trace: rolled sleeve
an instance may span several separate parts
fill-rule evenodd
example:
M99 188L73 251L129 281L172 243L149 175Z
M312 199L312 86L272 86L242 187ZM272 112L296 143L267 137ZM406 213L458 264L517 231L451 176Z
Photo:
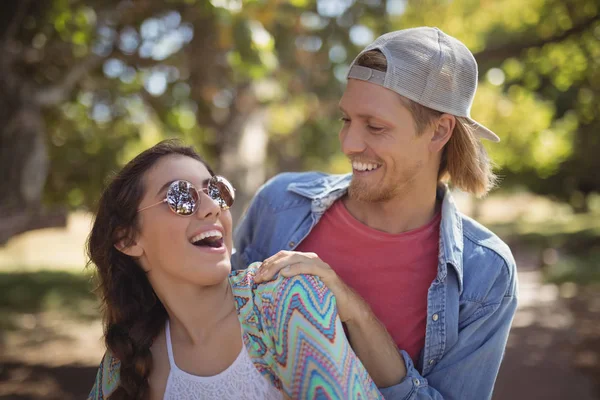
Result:
M399 384L386 388L380 388L380 391L386 400L402 400L415 398L419 390L424 396L417 397L420 399L442 399L441 395L434 391L433 393L429 394L427 388L428 384L428 380L419 374L419 373L415 367L412 360L406 351L401 350L407 372L405 377Z

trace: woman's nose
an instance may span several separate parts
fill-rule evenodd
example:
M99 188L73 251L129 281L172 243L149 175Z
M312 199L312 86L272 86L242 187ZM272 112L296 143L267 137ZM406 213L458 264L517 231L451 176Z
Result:
M221 212L221 209L218 203L214 200L203 190L198 190L200 204L199 205L196 214L198 218L206 219L212 216L218 218Z

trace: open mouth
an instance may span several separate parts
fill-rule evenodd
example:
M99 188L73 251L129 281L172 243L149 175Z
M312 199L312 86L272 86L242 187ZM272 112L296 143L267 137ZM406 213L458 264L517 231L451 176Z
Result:
M374 171L380 168L382 165L377 163L363 162L353 161L352 163L352 167L354 171L359 172L369 172Z
M195 236L190 239L190 243L195 246L199 247L220 248L224 246L224 242L222 233L217 230L213 230L209 231L203 232Z

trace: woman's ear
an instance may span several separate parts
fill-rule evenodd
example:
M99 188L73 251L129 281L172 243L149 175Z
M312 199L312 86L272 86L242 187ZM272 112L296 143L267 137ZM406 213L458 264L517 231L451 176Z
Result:
M119 230L118 235L119 239L114 245L115 248L121 252L132 257L137 258L141 257L144 253L143 249L134 238L130 238L123 232Z
M454 128L456 124L456 120L455 116L448 114L442 114L439 118L436 123L435 129L430 143L430 150L433 152L438 152L442 150L452 135Z

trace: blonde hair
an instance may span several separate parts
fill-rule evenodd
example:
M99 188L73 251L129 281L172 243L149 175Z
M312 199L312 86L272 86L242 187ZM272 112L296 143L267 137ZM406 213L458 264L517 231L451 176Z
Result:
M456 117L456 124L451 136L444 148L439 166L438 177L438 182L450 182L455 187L479 197L485 196L497 183L497 178L493 171L493 167L486 150L481 141L474 133L474 126L466 118ZM410 112L413 118L417 134L421 134L443 113L424 106L400 95L401 100ZM361 55L355 64L384 72L387 72L387 61L384 55L378 50L371 50Z

